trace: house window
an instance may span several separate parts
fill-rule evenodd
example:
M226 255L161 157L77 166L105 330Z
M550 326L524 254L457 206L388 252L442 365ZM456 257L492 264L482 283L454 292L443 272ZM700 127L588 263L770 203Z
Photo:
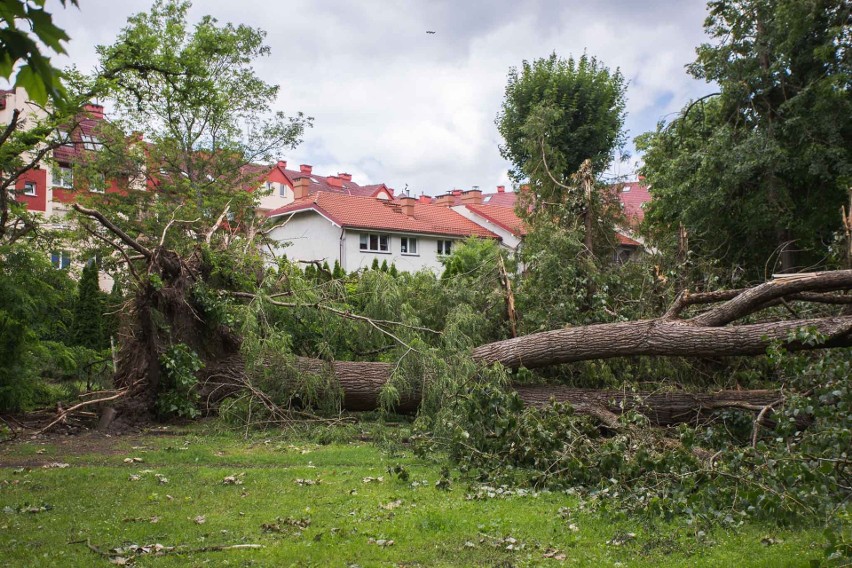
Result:
M71 258L69 252L61 250L59 251L55 251L51 253L51 261L54 267L58 269L66 269L70 266Z
M55 186L65 188L73 188L73 171L71 167L65 166L58 166L53 170L54 184Z
M280 184L279 185L279 196L282 197L287 197L287 185L282 183Z
M89 187L89 191L93 193L105 193L106 183L105 176L102 174L97 174L91 181Z
M437 240L437 251L438 255L450 255L452 248L452 240Z
M99 142L97 138L91 135L83 134L81 137L84 146L87 150L91 150L93 151L97 150L97 145L98 147Z
M361 234L359 247L361 251L382 252L389 252L389 236L380 234Z
M31 181L26 181L24 184L23 195L28 196L36 196L36 183Z
M417 244L417 239L413 237L402 237L400 250L402 254L414 255L418 255Z

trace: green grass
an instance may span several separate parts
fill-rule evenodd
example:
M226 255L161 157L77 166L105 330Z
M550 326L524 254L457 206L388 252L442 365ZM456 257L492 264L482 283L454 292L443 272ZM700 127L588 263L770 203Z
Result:
M806 566L823 556L821 530L782 530L766 525L746 525L736 530L715 530L703 536L681 523L619 521L579 510L577 499L562 492L468 500L469 487L454 476L450 492L436 489L441 464L417 459L406 450L390 452L357 438L362 428L374 439L386 432L376 426L350 427L322 434L329 445L317 445L304 436L264 434L247 440L202 422L180 435L145 435L107 438L97 435L22 442L0 446L0 566L112 566L108 559L89 549L85 541L104 551L129 544L183 547L185 552L135 556L135 566L508 566ZM264 548L198 552L199 547L257 544ZM411 475L407 483L386 472L389 466L402 465ZM625 533L635 533L635 538L620 546L607 543ZM41 465L53 462L69 463L69 467L45 469ZM236 475L242 484L223 484L224 478ZM564 556L564 561L545 557L548 550ZM320 481L315 485L297 485L297 479ZM128 457L141 457L142 463L124 463ZM383 477L383 481L364 483L366 477ZM25 513L27 506L48 509ZM393 540L393 546L378 546L381 541ZM770 537L772 545L760 543Z

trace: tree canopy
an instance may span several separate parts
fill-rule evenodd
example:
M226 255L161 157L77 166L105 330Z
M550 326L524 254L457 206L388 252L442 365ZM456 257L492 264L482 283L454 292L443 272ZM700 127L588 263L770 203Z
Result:
M509 73L502 108L497 118L498 129L505 142L501 147L501 154L513 164L512 175L518 181L527 179L540 169L540 159L543 153L547 155L549 169L558 180L563 182L578 170L584 160L591 159L594 170L601 171L610 164L616 150L622 147L625 139L622 129L625 117L625 81L619 70L611 71L599 60L584 53L578 60L570 57L566 60L553 53L549 57L523 62L520 69L512 68Z
M842 0L718 0L710 2L705 31L714 41L699 46L695 62L687 67L691 75L719 86L717 92L687 105L676 119L637 139L637 147L644 152L644 172L653 189L647 218L651 229L669 236L682 224L688 232L693 250L705 258L713 256L750 271L753 276L779 270L791 270L821 263L839 223L839 210L852 180L852 101L850 90L850 5Z

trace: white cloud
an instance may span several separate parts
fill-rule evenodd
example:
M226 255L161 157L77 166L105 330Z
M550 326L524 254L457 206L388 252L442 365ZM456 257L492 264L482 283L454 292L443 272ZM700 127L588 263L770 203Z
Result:
M285 2L211 0L197 1L190 14L194 19L209 12L223 22L241 23L265 29L272 54L255 65L265 80L282 86L278 105L287 112L302 111L315 118L315 127L306 133L305 143L285 157L291 164L312 163L318 173L351 172L360 183L384 182L394 187L435 194L457 187L507 185L507 164L498 153L500 138L493 122L499 110L509 67L556 51L563 56L589 51L611 67L620 67L628 81L628 126L630 138L653 127L658 120L709 89L688 77L682 67L694 58L694 48L702 39L703 7L698 3L673 0L639 3L622 0L589 3L553 0L477 2L373 0L362 2L292 0ZM84 71L96 64L94 44L111 42L130 14L147 9L149 2L130 0L119 3L106 0L84 0L80 9L57 10L57 22L71 34L70 57ZM619 164L613 170L624 174L629 168Z

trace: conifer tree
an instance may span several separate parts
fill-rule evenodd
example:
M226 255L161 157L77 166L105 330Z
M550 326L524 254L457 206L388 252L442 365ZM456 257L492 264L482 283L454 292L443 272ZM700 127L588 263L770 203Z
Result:
M96 262L90 261L84 268L78 286L78 293L74 306L72 323L70 331L70 339L73 344L93 349L101 349L106 348L104 318L104 304L101 291L98 282L98 267Z

